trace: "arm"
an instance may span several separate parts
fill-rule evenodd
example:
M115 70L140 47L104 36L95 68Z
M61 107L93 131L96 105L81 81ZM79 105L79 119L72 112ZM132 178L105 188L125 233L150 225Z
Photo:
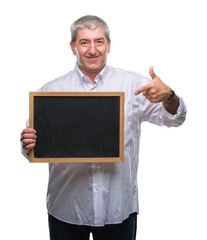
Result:
M173 115L175 115L177 112L178 107L179 107L180 100L177 95L176 97L175 95L175 97L172 103L163 102L163 105L166 110Z

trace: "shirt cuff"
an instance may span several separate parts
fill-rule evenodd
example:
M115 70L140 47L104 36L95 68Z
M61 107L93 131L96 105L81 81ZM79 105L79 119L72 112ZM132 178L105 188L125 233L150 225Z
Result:
M23 156L29 160L29 154L24 150L23 145L21 142L21 152L23 155ZM27 129L29 126L29 120L27 120L25 126L26 124Z
M164 106L162 108L163 116L165 123L168 127L174 126L175 127L179 126L185 121L187 109L186 110L186 106L182 98L178 96L179 100L179 106L177 110L177 113L174 115L170 113L166 110Z
M23 155L23 156L29 160L29 154L24 150L23 145L21 142L21 151Z

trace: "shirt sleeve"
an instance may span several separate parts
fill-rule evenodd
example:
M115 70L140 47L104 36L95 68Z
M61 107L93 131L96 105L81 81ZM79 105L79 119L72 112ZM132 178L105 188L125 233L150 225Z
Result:
M162 112L164 125L166 125L168 127L177 127L183 124L186 118L186 115L187 111L186 106L182 98L180 96L179 99L179 106L176 114L174 115L173 115L166 110L162 103Z
M22 142L21 143L21 152L25 158L29 160L29 154L24 150ZM29 126L29 120L27 120L26 125L27 129Z
M29 154L26 154L28 153L24 150L23 145L21 142L21 151L24 157L29 160Z
M160 126L175 127L182 125L186 118L186 115L187 111L186 106L182 98L180 96L179 99L179 106L176 114L174 115L168 112L164 107L162 103L157 103L155 104L150 102L143 96L141 96L140 105L141 110L140 111L140 118L141 122L146 121Z

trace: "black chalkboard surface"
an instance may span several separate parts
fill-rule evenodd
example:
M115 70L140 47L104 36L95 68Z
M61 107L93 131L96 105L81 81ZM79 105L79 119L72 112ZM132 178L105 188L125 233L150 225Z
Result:
M124 92L30 92L30 127L37 131L37 140L35 148L30 152L30 162L119 162L124 160Z

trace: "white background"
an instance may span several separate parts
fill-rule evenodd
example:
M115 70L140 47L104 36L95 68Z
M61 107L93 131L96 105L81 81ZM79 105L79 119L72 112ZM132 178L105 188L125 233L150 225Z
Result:
M149 67L153 65L156 73L161 79L183 97L188 107L187 119L184 125L179 128L168 129L143 123L142 130L140 161L138 174L139 186L140 213L138 219L137 239L142 240L158 239L163 240L170 239L207 240L207 193L206 120L206 106L207 102L206 83L206 68L207 44L206 28L207 18L205 0L135 0L86 1L46 0L27 1L21 0L6 0L0 2L0 84L1 88L0 101L1 116L0 121L1 146L0 185L0 238L5 240L16 239L26 240L49 239L47 223L46 200L46 195L48 175L48 164L29 164L20 153L20 134L28 117L28 91L35 91L45 83L57 77L66 73L74 67L75 59L69 47L70 35L70 24L78 18L86 14L93 14L101 17L110 25L112 44L107 64L117 67L135 71L147 76Z

